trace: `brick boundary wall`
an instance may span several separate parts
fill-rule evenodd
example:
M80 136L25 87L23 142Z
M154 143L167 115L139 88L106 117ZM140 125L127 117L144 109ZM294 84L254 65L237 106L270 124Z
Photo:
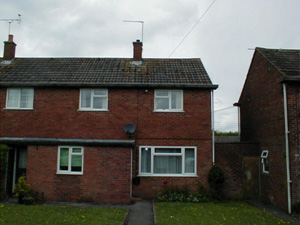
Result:
M215 143L215 164L222 168L226 178L225 182L224 191L226 197L234 199L242 199L244 195L243 186L243 165L242 161L244 156L259 156L260 152L260 146L258 143L236 142L229 143Z

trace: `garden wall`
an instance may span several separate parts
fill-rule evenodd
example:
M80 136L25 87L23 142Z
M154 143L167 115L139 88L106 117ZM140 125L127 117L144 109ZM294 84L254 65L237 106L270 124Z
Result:
M258 143L234 142L219 142L215 144L215 163L223 169L226 178L225 182L224 191L226 197L236 199L240 199L244 198L243 177L244 179L243 157L250 156L259 156L260 152L260 147Z

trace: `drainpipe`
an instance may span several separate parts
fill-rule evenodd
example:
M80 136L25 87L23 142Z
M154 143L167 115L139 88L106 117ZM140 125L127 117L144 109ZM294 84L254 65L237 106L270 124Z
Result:
M212 135L212 164L215 165L215 141L214 126L214 92L212 89L211 94L211 119Z
M289 137L288 122L287 103L286 84L283 83L283 88L284 106L284 112L285 130L285 139L286 157L286 163L287 181L287 185L288 209L288 213L291 214L291 185L290 174L289 155Z

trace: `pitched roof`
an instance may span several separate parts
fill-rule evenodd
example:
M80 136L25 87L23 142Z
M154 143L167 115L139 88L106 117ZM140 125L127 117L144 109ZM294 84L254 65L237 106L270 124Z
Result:
M295 76L300 76L300 50L282 49L274 49L256 48L256 52L257 51L267 59L277 70L281 72L282 75L286 77Z
M146 87L150 86L157 87L180 87L217 88L217 85L213 85L200 59L146 59L140 64L128 58L16 58L11 64L7 65L3 64L0 68L0 85L3 86L64 86L112 86L137 87L135 86Z

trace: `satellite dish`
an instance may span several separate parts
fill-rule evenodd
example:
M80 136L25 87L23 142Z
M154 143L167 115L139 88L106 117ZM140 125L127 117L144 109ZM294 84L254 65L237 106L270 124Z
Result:
M133 133L134 133L136 129L136 125L132 123L127 123L129 124L125 124L124 129L125 132L130 138Z

